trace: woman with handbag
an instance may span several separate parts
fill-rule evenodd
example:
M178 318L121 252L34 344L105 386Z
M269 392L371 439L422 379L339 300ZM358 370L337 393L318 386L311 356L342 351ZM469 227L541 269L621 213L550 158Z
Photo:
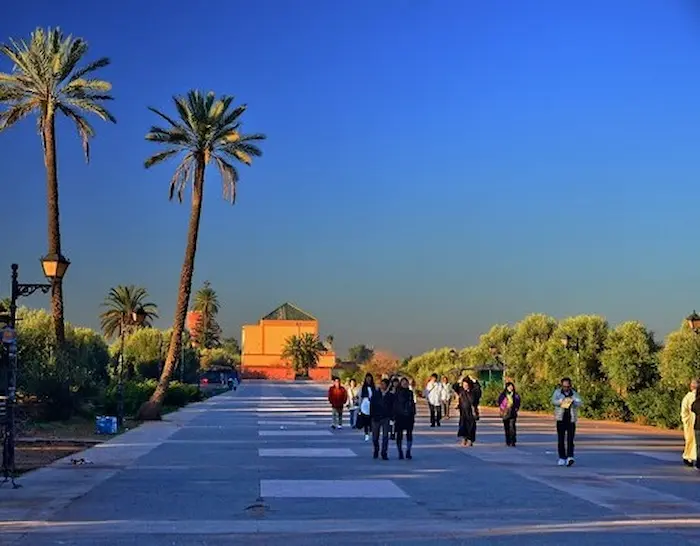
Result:
M516 422L521 403L521 399L518 393L515 392L515 387L513 382L507 382L503 392L499 395L498 402L500 416L503 421L506 443L508 447L515 447L517 438L516 431Z
M364 429L364 440L369 442L371 427L370 409L371 407L371 399L375 391L375 386L372 374L367 373L360 391L360 402L359 413L356 424L356 429Z

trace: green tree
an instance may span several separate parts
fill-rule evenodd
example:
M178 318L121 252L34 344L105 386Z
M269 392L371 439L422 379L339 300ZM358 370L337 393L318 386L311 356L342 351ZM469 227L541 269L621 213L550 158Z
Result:
M684 389L691 380L700 376L700 335L697 334L684 322L679 330L671 333L667 336L664 346L660 354L659 369L662 381L667 386L672 389Z
M546 374L545 364L547 351L547 344L558 325L554 318L541 314L531 314L517 323L505 349L504 359L507 364L507 374L520 386L532 384L543 379Z
M600 359L608 333L608 323L603 317L592 315L580 315L564 319L556 329L547 343L547 352L545 361L547 373L546 377L549 382L555 384L564 376L570 376L579 388L598 380L603 376ZM567 339L567 346L562 342Z
M609 333L605 342L605 348L600 357L602 369L609 380L611 385L621 396L625 396L630 392L634 392L651 385L658 373L657 356L658 347L654 340L653 335L644 325L636 321L630 321L619 325Z
M92 78L92 73L110 64L109 58L101 58L78 68L88 50L88 45L82 38L65 37L59 29L45 30L38 28L31 35L29 42L11 40L9 44L0 46L0 50L14 66L11 73L0 73L0 104L7 106L0 114L0 133L32 113L38 116L38 128L41 137L47 178L48 236L48 256L59 257L62 251L59 218L59 200L55 124L57 115L63 115L74 123L82 142L86 160L90 157L89 142L96 132L84 116L84 112L93 114L105 121L116 122L114 118L102 104L110 99L111 84L106 81ZM52 313L55 336L58 343L63 345L65 334L62 281L58 278L52 285Z
M352 347L348 350L348 357L350 361L354 362L359 365L361 365L369 361L373 358L374 354L374 350L368 347L364 344L360 344Z
M241 349L239 343L237 339L233 337L229 337L227 338L223 338L221 342L221 348L231 355L241 355Z
M233 98L227 95L217 99L214 93L204 95L197 91L190 91L186 97L175 97L174 101L179 119L175 119L153 108L149 109L167 123L166 128L154 126L146 136L146 140L163 145L164 149L146 160L145 167L149 168L167 159L183 156L170 182L170 198L177 196L181 203L188 184L192 182L192 200L185 253L180 278L172 335L164 367L157 387L150 399L140 408L138 415L142 420L160 419L160 410L179 356L192 285L192 281L200 224L206 167L213 161L218 167L223 184L224 195L234 204L238 179L238 172L231 160L250 165L253 157L263 155L256 144L266 137L261 134L242 134L240 117L246 109L245 104L231 109Z
M153 328L143 328L135 331L128 336L125 340L125 360L129 370L132 370L139 377L145 379L157 379L159 375L163 362L166 345L166 338L161 330Z
M318 337L310 333L304 333L298 336L294 335L287 338L282 354L282 358L291 360L297 375L308 376L309 370L317 366L320 356L327 350Z
M145 288L132 285L119 285L110 289L108 294L101 306L106 310L100 314L101 329L106 338L110 339L121 335L122 324L126 333L132 331L138 327L133 317L133 313L142 308L145 313L145 318L141 326L151 328L153 319L158 317L156 304L147 301L148 293Z
M216 319L220 306L217 293L211 286L210 281L205 281L202 287L195 293L194 300L193 309L199 313L199 322L197 326L195 338L198 345L204 348L209 349L220 346L221 329Z

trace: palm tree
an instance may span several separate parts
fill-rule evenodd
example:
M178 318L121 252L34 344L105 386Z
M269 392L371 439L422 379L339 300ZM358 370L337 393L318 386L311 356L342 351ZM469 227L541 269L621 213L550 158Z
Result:
M145 167L149 168L169 158L181 155L181 160L170 182L170 200L176 195L181 203L188 183L192 182L192 201L185 254L182 267L172 333L165 364L157 387L150 399L139 409L139 418L146 420L159 418L161 406L180 352L187 311L189 303L200 222L206 167L213 161L217 166L222 178L224 197L235 203L238 172L231 160L250 165L253 157L263 155L255 143L266 138L261 134L245 135L241 133L240 117L246 109L245 104L230 109L234 97L224 96L218 99L210 92L206 96L197 91L190 91L186 97L173 97L179 119L174 119L153 108L149 109L167 123L166 128L152 127L145 140L164 145L164 149L146 160Z
M195 293L193 309L199 313L199 322L197 330L199 339L198 342L205 348L211 348L219 344L221 329L216 321L216 317L220 309L220 306L217 293L211 286L210 281L205 281L202 287Z
M111 288L102 305L106 310L100 316L101 328L105 337L109 339L122 334L122 324L126 331L137 326L133 318L133 313L140 308L145 312L145 318L140 326L147 327L152 326L152 320L158 317L156 304L147 301L148 295L147 289L133 285L124 286L119 286Z
M74 123L82 142L86 159L89 163L90 151L89 142L96 132L83 115L83 111L94 114L103 120L117 121L100 103L113 99L109 93L111 86L110 82L85 77L110 63L109 58L101 58L78 68L80 62L88 51L88 44L80 38L65 37L59 29L45 30L38 28L31 35L29 42L11 40L9 45L0 45L0 50L13 64L12 73L0 73L0 104L7 106L0 114L0 132L11 127L20 120L35 112L38 118L38 127L42 142L47 179L48 237L48 255L55 258L62 257L61 246L55 127L56 114L62 114ZM56 339L59 344L63 344L65 337L62 280L57 278L52 284L52 312Z
M304 333L299 336L294 335L287 338L282 354L282 358L291 359L297 375L308 376L310 369L317 366L320 356L328 350L316 335L309 333Z

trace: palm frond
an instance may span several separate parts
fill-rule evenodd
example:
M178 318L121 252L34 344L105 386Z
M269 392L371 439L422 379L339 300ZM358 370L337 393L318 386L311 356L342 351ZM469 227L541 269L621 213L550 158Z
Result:
M105 121L110 121L116 124L116 120L110 112L100 105L87 99L73 98L66 98L65 103L96 115Z
M86 119L82 117L79 113L65 105L59 104L58 107L63 114L74 122L82 143L86 162L89 163L90 159L90 148L89 139L93 137L95 133L93 128Z
M80 79L84 76L97 70L104 67L108 66L111 62L109 58L104 57L90 63L84 67L75 71L69 80L69 84L74 81Z
M161 112L155 108L151 107L148 107L148 109L165 120L166 121L173 127L177 128L182 129L182 126L176 122L171 118L165 114Z
M145 168L150 168L150 167L167 159L178 153L181 150L175 149L170 149L157 153L153 155L146 160L144 164Z
M236 193L238 177L238 172L232 165L219 156L215 155L214 157L222 179L223 191L223 195L224 199L228 200L231 204L235 204L236 198Z
M169 195L169 200L172 200L175 195L177 195L179 203L183 203L184 191L189 181L194 173L194 156L192 153L188 153L184 158L176 170L170 182Z
M30 114L36 109L37 105L32 102L20 102L9 107L6 111L0 112L0 132L11 127L16 123Z

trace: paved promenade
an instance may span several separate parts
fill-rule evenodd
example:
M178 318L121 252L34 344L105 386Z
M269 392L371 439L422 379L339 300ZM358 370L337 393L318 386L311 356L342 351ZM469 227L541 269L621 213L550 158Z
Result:
M287 546L377 544L553 545L700 545L700 473L680 465L681 435L626 425L586 423L580 426L575 467L557 467L552 419L525 415L520 421L518 448L506 448L498 417L489 412L479 423L476 446L467 449L457 445L455 418L438 429L427 428L425 411L420 408L412 461L398 460L391 444L389 461L372 460L370 444L355 430L330 431L325 391L328 387L304 383L269 383L248 381L238 390L186 408L161 423L149 423L84 453L89 465L73 466L67 460L22 477L22 490L0 489L0 545L179 545L280 544Z

